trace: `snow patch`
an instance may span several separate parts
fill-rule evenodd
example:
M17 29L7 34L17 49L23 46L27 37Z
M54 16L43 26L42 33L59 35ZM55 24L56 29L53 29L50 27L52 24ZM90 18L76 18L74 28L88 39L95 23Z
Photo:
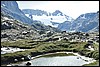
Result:
M85 14L80 18L85 19L86 19L85 16Z
M3 4L1 5L5 7L7 5Z
M4 47L2 48L1 49L1 54L12 53L19 51L25 51L26 49L15 48L9 47Z
M9 18L5 17L4 18L5 20L9 20Z
M62 23L66 21L72 21L72 18L68 16L60 16L60 12L59 14L56 15L58 16L48 16L44 15L40 16L32 15L33 20L41 21L44 25L49 25L53 27L58 27L59 24L54 24L54 25L50 22ZM29 14L24 14L28 17L29 17Z

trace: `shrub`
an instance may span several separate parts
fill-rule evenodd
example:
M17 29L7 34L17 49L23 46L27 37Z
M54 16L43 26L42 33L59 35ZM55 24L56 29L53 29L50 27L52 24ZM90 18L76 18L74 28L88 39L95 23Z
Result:
M78 52L78 49L73 49L73 52Z

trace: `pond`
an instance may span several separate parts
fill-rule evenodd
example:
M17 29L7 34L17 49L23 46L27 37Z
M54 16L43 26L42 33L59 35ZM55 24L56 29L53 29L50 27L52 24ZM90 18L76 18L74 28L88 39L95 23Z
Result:
M33 66L81 66L87 62L81 59L77 59L77 56L62 56L60 57L43 57L32 60L31 61Z
M88 64L95 61L93 58L90 58L82 56L77 55L75 56L54 56L52 57L48 56L50 57L46 56L48 57L44 56L45 57L41 56L43 57L33 58L35 59L28 61L32 63L31 64L30 66L81 66L85 64ZM26 62L22 63L18 66L25 66L25 64Z

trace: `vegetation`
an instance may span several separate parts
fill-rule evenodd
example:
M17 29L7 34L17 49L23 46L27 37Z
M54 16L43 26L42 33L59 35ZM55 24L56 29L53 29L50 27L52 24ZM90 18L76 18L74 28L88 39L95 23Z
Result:
M1 42L1 46L9 47L7 46L11 47L15 47L24 48L28 48L26 49L31 48L33 48L36 44L36 42L31 43L32 40L20 40L18 41L13 41L11 42L7 41L5 42Z
M24 57L28 55L35 56L48 53L62 51L70 51L77 52L82 55L94 58L97 60L99 59L99 51L98 50L92 51L88 50L85 48L83 47L88 43L84 42L71 42L64 40L58 41L54 41L50 42L40 41L26 40L18 40L20 41L8 42L9 41L5 42L1 42L1 46L7 46L16 47L28 49L29 50L16 52L14 53L2 54L1 57L1 62L2 60L1 64L5 64L5 61L12 61L13 63L14 59L15 58L19 58ZM65 55L67 54L63 54L61 55ZM96 45L95 43L94 46ZM96 48L98 47L93 47ZM19 61L21 61L20 59Z
M99 60L96 61L92 63L83 65L84 66L99 66Z
M55 53L53 54L43 55L39 57L50 57L61 56L76 56L74 54L70 53L66 54L68 53Z

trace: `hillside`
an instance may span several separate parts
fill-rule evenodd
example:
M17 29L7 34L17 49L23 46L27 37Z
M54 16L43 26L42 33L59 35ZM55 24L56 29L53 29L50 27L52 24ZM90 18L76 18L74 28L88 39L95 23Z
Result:
M84 32L88 32L96 28L99 27L99 11L98 13L96 12L94 13L88 13L80 15L77 19L73 21L72 26L72 30L80 31ZM100 31L98 30L96 30L96 31ZM95 30L94 30L94 31L95 31Z
M14 19L9 16L7 16L2 13L1 14L1 41L11 41L21 39L32 39L40 37L39 36L39 34L36 29L31 26L30 26L19 21Z
M65 30L69 32L71 31L82 32L98 32L99 30L99 10L98 12L90 13L83 14L81 15L76 19L72 22L71 23L67 21L62 23L58 25L58 29Z

